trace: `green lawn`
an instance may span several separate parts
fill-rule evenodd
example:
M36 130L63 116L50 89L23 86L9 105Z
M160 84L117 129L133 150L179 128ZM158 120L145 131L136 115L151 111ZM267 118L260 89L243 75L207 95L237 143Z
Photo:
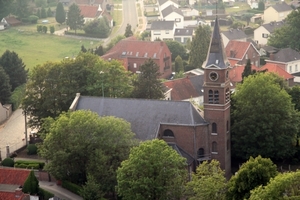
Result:
M237 13L251 9L249 5L245 2L235 2L234 5L235 6L229 7L224 8L226 9L226 13L229 14L233 14Z
M33 26L22 26L1 31L0 38L0 55L2 55L6 49L11 51L15 51L22 59L28 69L30 69L39 64L42 64L48 61L59 61L66 57L72 57L77 55L80 51L82 45L84 45L87 49L93 47L97 46L101 44L99 41L95 41L70 38L48 34L38 33L32 29L37 26L35 25Z

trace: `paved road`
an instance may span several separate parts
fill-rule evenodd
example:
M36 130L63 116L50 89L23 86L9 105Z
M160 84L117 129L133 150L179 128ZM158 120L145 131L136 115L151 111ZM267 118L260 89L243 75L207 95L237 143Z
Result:
M23 114L21 109L17 109L19 110L14 111L12 115L8 121L4 124L0 126L0 145L1 157L3 160L6 156L6 146L9 145L10 147L10 152L12 152L25 145L26 144L25 139L25 133L24 135L25 129L25 118ZM28 135L29 138L30 129L27 129Z

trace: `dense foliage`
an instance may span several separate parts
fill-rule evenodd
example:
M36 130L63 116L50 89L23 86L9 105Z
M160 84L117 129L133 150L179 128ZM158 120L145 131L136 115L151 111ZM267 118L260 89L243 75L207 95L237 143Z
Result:
M264 157L276 159L283 159L292 157L295 152L295 144L298 131L299 118L299 114L295 111L294 106L291 101L291 98L284 88L282 84L284 81L276 75L271 73L257 73L244 79L243 84L238 85L235 92L232 97L234 103L233 108L232 121L233 119L232 132L232 147L233 155L246 160L251 156L256 156L260 155Z
M23 186L22 190L24 193L28 193L32 195L37 195L39 191L39 182L36 177L33 170L32 170L26 180Z
M80 10L77 4L73 3L69 8L68 15L66 23L70 28L71 30L75 30L75 34L78 29L82 29L84 24L84 20Z
M179 56L183 59L187 59L187 55L185 47L177 41L169 40L165 41L165 42L169 49L172 55L172 61L176 61L174 60L176 59L178 55Z
M118 187L117 185L118 194L125 200L133 200L131 199L140 200L165 199L180 199L183 194L183 186L187 180L186 159L181 156L164 141L155 139L157 140L146 141L142 143L137 147L133 147L130 151L129 159L122 162L120 167L117 171L117 175Z
M9 76L7 75L5 71L0 64L0 103L3 104L8 103L11 96L11 88Z
M55 18L57 22L61 24L65 22L66 18L66 14L62 3L60 1L57 5L56 9L56 13Z
M133 35L133 33L131 29L131 25L129 24L127 24L124 35L125 37L129 37Z
M84 30L86 34L90 34L99 37L104 38L108 37L108 36L110 29L108 25L107 20L105 17L103 17L99 19L96 19L85 24L84 28L82 29Z

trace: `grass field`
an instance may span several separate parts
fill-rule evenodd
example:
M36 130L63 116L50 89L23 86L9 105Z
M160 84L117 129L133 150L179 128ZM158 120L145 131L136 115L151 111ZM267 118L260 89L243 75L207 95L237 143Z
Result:
M23 61L28 69L30 69L39 64L42 64L48 61L59 61L66 57L72 57L77 55L80 51L82 45L84 45L87 49L93 47L100 45L101 43L98 41L87 40L70 38L48 34L44 34L35 32L29 30L31 26L22 26L15 28L11 28L0 32L0 56L4 53L5 50L15 51Z
M226 7L226 13L229 14L233 14L245 11L251 9L249 5L245 2L236 2L235 1L234 6L230 7Z

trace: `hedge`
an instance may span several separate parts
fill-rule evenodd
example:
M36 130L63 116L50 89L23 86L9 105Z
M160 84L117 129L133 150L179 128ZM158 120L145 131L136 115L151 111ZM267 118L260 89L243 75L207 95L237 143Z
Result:
M92 34L80 33L76 33L76 34L72 32L65 31L65 34L68 35L72 35L85 37L98 38L102 38L104 37L100 37L100 36L96 34Z
M23 167L21 167L19 168L27 168L25 167L22 166L27 166L28 166L29 170L32 167L38 166L37 169L43 169L45 165L45 163L44 162L36 161L21 160L17 160L15 163L15 167L20 166L20 165ZM22 165L21 164L22 164L24 165Z
M14 165L15 168L19 168L32 169L39 169L39 167L40 169L39 164L34 163L26 164L22 163L18 163Z
M83 188L80 186L75 184L68 181L62 181L62 187L78 195L80 195L79 193L81 192L79 191Z
M41 199L46 199L44 200L48 199L47 200L55 196L54 195L54 194L48 191L41 188L39 188L39 197L40 195Z

